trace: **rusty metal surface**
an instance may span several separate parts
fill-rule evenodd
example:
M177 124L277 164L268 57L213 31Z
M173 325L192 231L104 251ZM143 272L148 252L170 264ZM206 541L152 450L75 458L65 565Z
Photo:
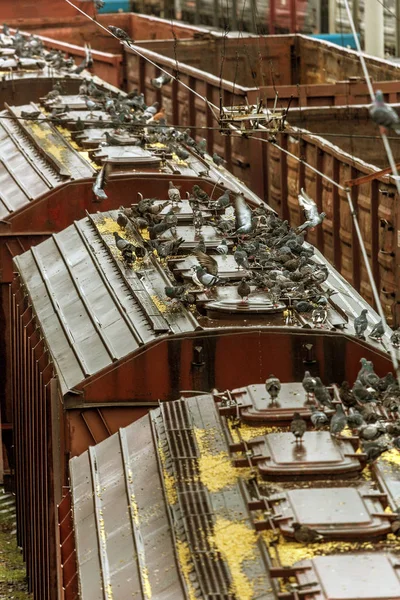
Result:
M288 218L293 225L299 225L300 215L296 194L303 186L312 197L322 197L322 209L328 215L319 233L309 233L308 237L370 304L374 302L366 271L361 261L345 194L337 190L327 181L314 173L304 164L280 152L278 148L256 140L224 137L217 131L209 130L206 135L209 153L215 151L224 156L232 172L263 198L284 218ZM354 52L301 36L274 36L262 41L261 47L274 67L267 73L257 72L267 106L271 106L277 88L283 92L279 96L284 107L293 92L295 106L307 107L307 98L310 105L325 106L369 103L366 86L362 79L359 62ZM387 319L394 326L400 322L398 282L400 258L396 232L400 229L397 205L393 198L396 191L393 180L387 176L383 176L356 189L353 199L360 212L360 222ZM236 44L230 39L221 83L208 56L205 42L192 45L182 43L182 52L177 51L180 75L184 83L218 105L220 84L225 92L224 104L242 104L246 95L251 103L260 95L258 87L253 90L245 85L245 64L257 47L257 40L246 40L248 57L241 56L237 78L232 71L236 61L229 53ZM349 152L349 139L344 150L328 137L312 135L291 128L278 139L278 144L343 185L348 180L378 172L374 162L381 166L383 153L376 148L372 161L367 162L361 158L366 155L367 145L359 141L360 157L354 148ZM194 127L204 125L215 126L215 120L205 104L196 98L196 110L189 110L191 93L176 84L161 89L161 99L172 123ZM398 102L399 67L387 61L368 58L368 68L376 87L383 87L387 101ZM150 78L159 74L157 70L127 49L127 68L128 90L137 87L151 98L157 98L149 85ZM140 52L168 70L177 68L171 50L165 42L143 44ZM290 48L299 57L292 70L289 64ZM380 228L380 220L389 222L387 226ZM319 132L323 133L324 120L320 122ZM218 40L213 41L213 52L218 46ZM298 124L307 130L305 123ZM370 149L375 148L371 139ZM274 81L267 81L274 75Z
M35 199L58 186L67 179L78 179L92 176L94 170L89 163L82 158L76 150L71 147L53 126L45 121L38 121L32 124L20 118L22 109L29 112L36 105L25 105L18 107L11 107L0 114L0 154L1 158L0 173L2 188L0 195L0 219L7 220L15 212L22 209Z
M155 269L152 280L153 289L149 294L138 277L112 259L115 246L113 236L99 233L96 224L101 225L104 218L113 219L107 213L101 218L78 222L15 260L35 304L37 317L42 322L43 330L60 378L64 392L74 387L85 378L97 373L155 338L157 334L183 330L190 331L194 329L193 321L183 314L176 317L170 325L161 314L151 298L151 294L161 294L165 282Z
M70 462L70 471L79 581L81 597L87 599L98 599L106 597L123 600L133 595L138 598L179 599L186 597L177 569L172 533L167 513L156 455L157 451L152 435L149 418L145 417L138 422L114 435Z

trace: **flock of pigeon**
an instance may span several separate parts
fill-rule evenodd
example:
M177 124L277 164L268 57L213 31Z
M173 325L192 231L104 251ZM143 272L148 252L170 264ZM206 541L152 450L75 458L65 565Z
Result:
M388 373L385 377L381 378L374 372L374 367L372 362L362 358L359 372L352 388L347 381L343 382L338 391L340 402L323 383L319 377L314 377L306 370L302 383L306 396L306 402L311 409L310 422L316 430L329 428L331 435L338 436L347 428L360 439L362 451L367 463L372 463L383 453L394 448L400 451L400 385L392 373ZM308 427L307 422L296 412L291 423L290 428L297 444L303 443L302 439ZM270 375L265 384L266 389L271 399L271 407L278 404L278 400L281 384L278 378Z
M243 276L237 288L238 295L244 304L254 289L266 291L275 307L282 298L299 313L310 313L315 326L322 326L327 318L327 307L331 291L323 291L320 286L328 278L328 268L313 260L314 248L305 242L305 232L321 224L326 215L319 212L316 204L302 188L298 198L305 215L305 222L295 230L288 223L263 207L251 208L241 194L235 194L233 200L228 190L215 200L199 187L195 185L188 199L193 211L193 222L198 242L193 252L199 262L193 269L193 282L198 290L205 290L207 294L214 293L216 288L224 284L218 273L218 264L213 255L207 252L202 232L203 225L212 225L222 239L216 250L224 257L234 248L233 254L238 270L243 270ZM142 93L134 90L128 94L110 92L95 85L91 79L82 80L79 92L85 103L89 113L86 121L76 120L76 130L83 130L91 119L106 126L104 145L136 145L144 148L152 144L161 144L181 160L187 160L192 152L203 158L207 153L206 139L197 141L190 135L190 131L167 126L164 108L156 102L148 106ZM141 249L120 238L115 241L128 265L150 250L156 250L161 259L179 255L183 239L164 240L162 235L170 229L175 234L181 196L178 188L170 182L168 193L171 209L165 214L161 214L163 205L152 199L143 199L138 205L123 211L140 229L146 228L151 236ZM90 45L86 45L86 54L80 66L59 50L47 51L38 36L21 36L18 30L12 35L5 24L0 37L0 46L10 49L10 59L35 61L40 68L46 66L78 75L93 65ZM400 128L398 114L384 102L382 93L377 90L375 100L370 110L371 118L382 127L395 129ZM94 179L93 192L98 201L108 198L105 191L109 167L107 161ZM193 300L193 294L188 294L188 287L176 281L177 285L166 288L166 296L181 301ZM367 311L363 311L354 321L355 334L363 339L369 325ZM50 120L60 124L67 117L68 107L52 109ZM160 76L151 80L151 84L156 90L170 83L172 77L163 71ZM128 34L118 27L109 26L109 31L123 43L134 43ZM369 337L380 341L385 332L381 322L372 327ZM46 97L56 105L62 93L60 85L56 84ZM395 348L400 348L400 328L391 336L391 343ZM21 116L27 119L34 119L42 115L33 111L22 111ZM220 167L225 161L215 153L211 159ZM213 216L206 221L203 211L211 212ZM94 110L100 110L101 114L93 118Z
M192 282L198 291L203 291L209 296L217 293L218 287L226 284L219 276L219 268L216 256L208 252L202 230L205 225L212 226L220 240L215 252L225 258L231 251L238 270L243 272L243 276L236 289L242 303L247 301L253 289L265 290L275 306L281 298L291 299L295 308L300 312L315 311L319 315L321 310L326 311L327 296L319 286L328 278L328 267L313 260L314 248L305 243L304 233L291 228L287 221L283 221L270 210L261 206L252 209L240 193L235 193L231 204L231 193L227 189L214 201L199 185L194 185L187 199L192 211L192 220L197 242L192 251L198 262L193 268ZM138 232L148 230L149 240L143 240L143 247L135 247L126 240L127 247L123 247L123 241L118 233L117 246L128 264L136 259L135 253L142 259L144 251L156 251L160 258L167 259L179 256L184 239L177 237L178 215L182 201L179 189L170 181L167 204L161 203L155 199L143 198L129 209L121 209L118 219L122 229L126 224L123 219L128 219ZM169 298L185 301L189 286L179 284L165 289ZM300 231L311 226L313 207L307 213L307 220ZM163 236L170 231L168 240ZM204 214L213 215L205 219Z

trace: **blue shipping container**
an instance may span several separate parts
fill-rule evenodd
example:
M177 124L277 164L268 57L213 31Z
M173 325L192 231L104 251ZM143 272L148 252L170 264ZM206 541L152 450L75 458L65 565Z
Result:
M313 34L309 37L312 37L330 42L343 47L348 48L355 50L356 46L354 38L351 33L336 33L334 34ZM359 33L358 38L360 39Z
M106 13L127 12L131 12L131 4L130 0L105 0L104 7L97 12L102 13Z

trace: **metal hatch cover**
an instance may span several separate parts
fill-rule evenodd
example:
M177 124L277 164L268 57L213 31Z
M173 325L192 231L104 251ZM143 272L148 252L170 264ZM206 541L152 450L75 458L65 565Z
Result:
M277 400L273 405L264 385L265 384L254 384L246 387L235 389L231 393L240 407L243 407L241 411L241 417L244 422L269 423L275 423L279 421L288 422L292 420L294 412L298 412L304 418L309 418L311 413L310 407L316 403L311 404L306 402L306 395L301 383L296 382L294 383L283 383ZM328 416L334 412L331 408L325 411Z
M255 455L260 457L256 462L263 477L279 479L281 478L306 477L312 476L322 478L328 476L354 476L362 469L362 465L350 442L343 440L334 440L328 431L306 431L301 443L296 443L291 432L275 433L270 433L263 437L263 441L256 442L252 445Z
M368 493L363 494L359 489L347 487L333 488L295 489L271 499L273 503L273 509L276 515L281 514L282 518L276 520L284 536L293 537L293 521L309 526L328 539L359 539L363 537L369 539L373 536L382 536L391 532L390 521L390 516L385 513L378 494Z
M345 555L318 556L311 560L306 560L296 564L294 568L301 568L305 570L297 574L300 585L309 583L311 590L303 596L307 600L400 600L400 583L398 570L399 566L390 555L378 554L349 554ZM319 591L311 584L318 580Z

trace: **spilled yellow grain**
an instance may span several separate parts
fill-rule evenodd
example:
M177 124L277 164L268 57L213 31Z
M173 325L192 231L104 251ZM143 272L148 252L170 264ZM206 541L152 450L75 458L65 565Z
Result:
M104 218L100 223L96 223L97 228L100 233L103 234L112 234L115 232L121 233L121 229L120 227L115 220L109 217L104 217Z
M400 465L400 452L396 449L394 448L389 451L384 452L380 457L380 460L387 462L394 465Z
M190 574L193 570L193 567L191 559L191 555L188 544L177 539L177 543L176 547L179 565L187 587L188 595L188 600L195 600L196 598L195 591L193 587L192 583L190 579Z
M168 306L156 295L152 295L150 296L152 301L155 305L161 314L162 313L166 313L168 308Z
M270 433L278 433L283 432L289 429L280 427L272 426L252 426L242 423L240 427L240 437L238 433L236 428L232 426L232 424L229 420L228 426L232 436L233 442L240 442L240 438L243 440L247 442L257 437L266 435Z
M143 589L145 600L150 600L152 596L151 585L150 585L148 569L147 567L143 567L141 570L141 578L143 585Z
M199 451L200 456L198 460L198 464L201 482L205 485L210 492L217 492L228 486L234 485L239 477L243 477L250 476L250 469L234 467L227 452L223 451L213 454L212 450L217 432L215 428L203 429L196 428L193 429Z
M164 487L169 505L174 505L177 501L176 483L175 479L167 470L165 465L166 463L166 459L165 454L160 443L158 449L158 450L162 466L164 483Z
M243 563L255 558L255 546L257 542L257 537L256 532L243 523L230 521L221 517L217 517L214 527L213 535L209 537L209 541L212 543L222 556L225 562L228 564L232 580L232 586L231 593L235 595L239 600L252 600L254 597L254 583L248 578L243 569Z
M138 507L135 496L132 492L130 499L130 503L132 518L136 526L139 526L139 514Z

